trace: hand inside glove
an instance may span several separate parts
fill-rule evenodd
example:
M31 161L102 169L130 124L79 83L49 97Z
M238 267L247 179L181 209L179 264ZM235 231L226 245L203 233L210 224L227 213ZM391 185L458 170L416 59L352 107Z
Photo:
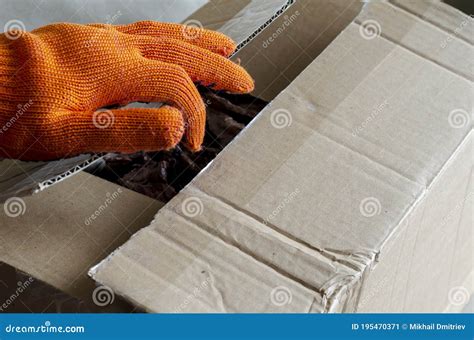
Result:
M253 90L253 80L244 69L226 58L235 50L234 41L222 34L217 32L174 24L151 22L140 22L129 25L115 26L100 24L85 25L62 23L45 26L29 33L14 31L0 35L0 157L27 160L50 160L91 152L118 152L155 151L173 148L184 136L183 143L193 151L199 150L204 138L205 126L205 106L193 82L236 93L246 93ZM161 102L171 105L147 109L129 108L110 110L98 110L116 104L123 105L134 101L147 102Z

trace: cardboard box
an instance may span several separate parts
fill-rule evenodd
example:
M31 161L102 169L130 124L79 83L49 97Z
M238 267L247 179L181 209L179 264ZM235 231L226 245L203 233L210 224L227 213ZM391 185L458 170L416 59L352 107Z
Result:
M471 18L441 2L433 1L368 2L357 18L283 91L257 117L198 177L158 212L150 226L140 230L126 243L90 271L90 276L149 312L420 312L456 311L466 302L473 287L472 183L473 27ZM273 42L285 54L297 26L289 25ZM303 9L297 20L323 20L314 9L307 12Z
M131 191L118 185L83 172L43 192L17 200L9 201L0 207L0 260L31 275L35 281L42 281L86 303L93 306L93 292L96 284L86 275L90 267L107 256L112 251L125 242L135 232L149 224L157 210L162 206L160 202ZM6 287L0 286L2 292ZM27 304L27 308L35 309ZM6 278L2 277L3 281L7 282Z
M116 3L105 3L99 0L74 3L65 3L60 0L53 0L41 3L39 7L34 0L20 2L13 0L6 0L3 11L0 15L0 21L8 23L11 18L20 18L26 30L31 30L55 22L65 21L81 23L102 22L109 24L123 24L143 20L151 20L173 22L182 22L191 26L208 28L217 30L226 34L238 42L238 51L255 38L265 28L293 4L295 0L247 0L243 1L215 0L182 1L178 2L171 0L145 2L131 9L130 4L125 2ZM0 159L0 203L13 196L23 196L36 193L57 183L85 169L100 159L102 155L81 155L76 157L49 162L28 162L6 159ZM134 104L133 107L155 107L157 103L145 104Z

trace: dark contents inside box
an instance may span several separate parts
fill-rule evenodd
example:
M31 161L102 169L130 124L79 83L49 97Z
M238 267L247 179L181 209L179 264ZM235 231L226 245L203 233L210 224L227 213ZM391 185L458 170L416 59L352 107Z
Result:
M266 106L267 102L250 95L235 95L224 93L215 93L203 87L199 87L200 92L206 104L207 114L206 133L202 151L195 153L190 152L180 145L171 151L151 152L140 152L133 154L109 154L104 157L104 162L94 171L95 175L116 183L135 191L164 202L168 202L172 198L202 170L228 143L232 141L243 128Z

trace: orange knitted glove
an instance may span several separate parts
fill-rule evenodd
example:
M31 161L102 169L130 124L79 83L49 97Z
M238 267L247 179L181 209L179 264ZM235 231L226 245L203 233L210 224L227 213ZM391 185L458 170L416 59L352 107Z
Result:
M184 137L184 144L194 151L199 150L204 138L205 126L205 106L193 82L199 82L214 89L240 93L253 91L253 81L246 71L226 58L235 50L234 41L222 34L217 32L174 24L151 22L139 22L130 25L116 26L100 24L85 25L62 23L45 26L29 33L13 31L0 35L0 157L27 160L49 160L91 152L114 152L157 151L174 147ZM173 105L150 109L134 109L98 110L115 104L124 105L133 101L150 102L161 102Z

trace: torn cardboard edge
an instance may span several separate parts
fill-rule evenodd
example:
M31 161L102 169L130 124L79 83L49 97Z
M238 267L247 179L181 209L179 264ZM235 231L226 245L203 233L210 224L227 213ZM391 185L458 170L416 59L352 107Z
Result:
M463 282L472 265L472 216L468 206L464 208L473 167L469 148L472 142L472 125L452 127L449 112L454 109L469 110L472 106L470 74L463 75L467 62L464 57L473 53L473 47L454 37L444 49L434 49L451 35L389 2L368 4L355 22L349 25L324 52L255 118L249 126L197 177L157 214L151 225L139 231L126 243L89 272L95 280L110 287L134 303L152 312L323 312L380 310L401 312L422 310L441 311L446 307L450 285ZM374 19L382 26L382 34L364 39L362 24ZM296 188L299 192L288 209L274 215L275 208ZM279 129L270 127L276 112L289 115L290 123ZM367 117L376 103L384 103L390 101L361 129L356 129ZM426 285L436 280L438 284L430 289L430 298L426 299ZM397 275L388 282L376 280L380 277ZM378 297L385 298L385 305L375 303ZM455 13L459 22L466 17ZM400 227L401 221L408 221L404 229ZM449 268L450 274L439 272ZM452 214L453 221L444 221ZM432 6L447 6L433 2Z
M71 176L76 173L85 169L103 157L100 155L80 155L72 158L59 160L48 162L27 162L16 160L0 159L0 202L4 201L10 197L15 196L24 196L33 194L45 189ZM248 24L245 29L251 32L242 40L238 42L237 48L233 56L256 37L277 18L289 8L294 2L294 0L280 0L275 10L275 2L270 0L260 1L251 0L246 6L243 12L234 13L235 17L240 18ZM233 37L238 31L234 26L220 31ZM193 23L195 13L184 22ZM251 9L260 7L265 10L260 13ZM203 16L201 24L205 27L207 27L205 19ZM206 5L217 7L212 1ZM246 21L246 14L252 16ZM255 29L251 29L254 25L258 25ZM4 173L11 173L7 177ZM257 16L262 21L257 21Z

